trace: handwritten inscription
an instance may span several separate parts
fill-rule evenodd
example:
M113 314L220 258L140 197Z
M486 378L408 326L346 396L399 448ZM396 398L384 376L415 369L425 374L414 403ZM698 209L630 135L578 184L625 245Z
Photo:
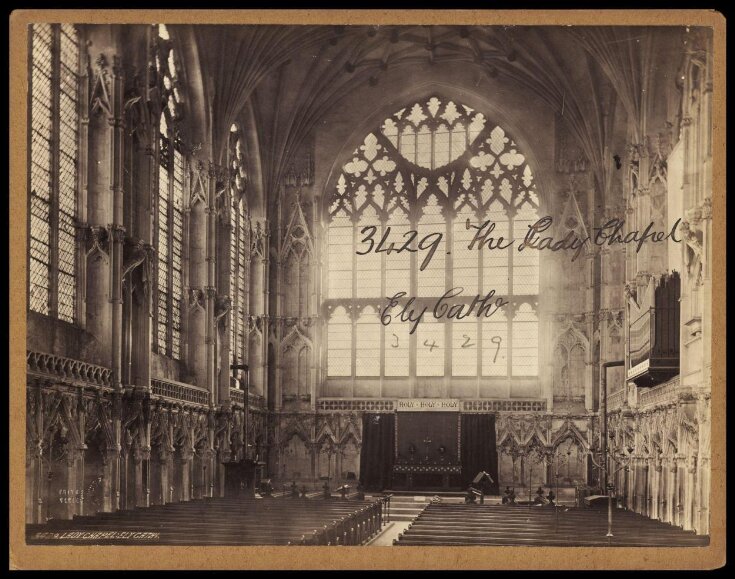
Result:
M624 232L625 219L609 219L601 227L593 228L593 234L582 238L573 229L560 239L545 234L553 224L553 217L547 216L528 226L528 230L523 239L519 241L501 236L492 236L497 224L489 220L477 225L467 219L464 226L468 230L474 229L475 233L467 248L487 251L502 250L515 246L519 252L526 250L573 251L571 261L575 260L584 248L591 246L612 246L618 244L635 244L638 253L646 242L659 243L670 240L677 243L682 241L675 236L682 219L678 218L668 233L654 230L654 221L641 231ZM474 314L477 318L491 316L499 309L509 304L504 298L495 296L495 290L491 290L485 296L475 295L470 303L451 303L452 299L463 293L464 288L456 287L447 291L431 307L418 302L416 297L407 297L407 292L399 292L387 298L388 303L380 313L381 323L387 327L395 317L402 322L409 322L412 335L429 310L435 319L460 320ZM423 271L429 264L442 243L443 232L430 233L417 240L419 232L412 230L404 233L400 242L390 241L391 226L387 226L379 240L375 240L379 227L371 225L361 228L360 233L364 236L359 242L368 246L357 251L357 255L365 255L371 252L389 254L393 253L427 251L418 269ZM424 345L432 351L439 346L426 340ZM393 334L392 348L399 348L398 336ZM463 348L472 347L469 337L464 336ZM500 337L498 337L496 357L500 349Z
M638 254L646 242L658 243L670 240L678 243L682 241L675 236L682 218L676 221L669 232L654 231L654 222L649 223L643 231L635 231L624 232L625 220L616 218L608 221L600 227L593 228L594 234L582 238L573 230L568 231L561 239L556 239L552 236L540 234L546 233L553 224L553 217L547 216L528 226L528 230L523 239L516 245L516 239L491 236L497 224L489 220L477 225L466 219L465 226L467 230L474 229L475 233L467 249L503 250L515 245L519 252L526 250L573 251L571 261L575 261L586 245L609 246L634 243ZM371 252L389 254L394 253L428 251L418 268L422 271L428 266L443 240L443 232L432 232L417 240L418 232L413 230L404 233L402 242L389 241L391 227L387 225L380 240L376 242L377 226L372 225L361 228L360 232L364 237L359 241L368 247L355 252L359 255L365 255Z
M393 252L398 253L405 251L412 252L416 252L420 250L429 250L419 268L422 272L428 265L442 240L443 234L439 232L430 233L419 240L417 247L413 247L412 244L418 235L417 231L413 230L406 232L403 237L409 236L404 243L397 246L395 242L386 245L391 230L390 226L386 227L383 235L376 246L374 237L377 230L377 226L367 226L361 229L360 233L366 236L360 242L369 244L369 247L363 251L356 251L357 255L365 255L373 251L377 253L385 252L387 255Z
M460 320L472 315L486 318L491 316L504 306L508 305L508 301L501 297L495 298L495 290L491 290L483 297L476 295L469 304L461 303L455 303L450 305L449 300L462 294L465 289L461 287L456 287L449 290L435 302L431 312L436 319L446 318ZM404 292L399 292L388 299L388 303L380 314L381 323L386 326L391 323L393 316L390 311L395 307L400 306L400 310L396 315L400 321L410 323L410 331L412 335L430 307L423 305L416 305L416 297L410 297L401 307L399 301L408 294Z

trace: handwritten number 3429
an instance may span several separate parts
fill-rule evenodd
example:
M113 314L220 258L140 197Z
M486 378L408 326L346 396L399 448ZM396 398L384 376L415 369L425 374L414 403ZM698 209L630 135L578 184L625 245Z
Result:
M360 233L364 235L361 243L369 243L369 247L363 251L356 251L356 255L366 255L374 250L376 254L384 251L387 255L393 252L400 253L404 251L415 252L419 250L429 250L419 268L421 272L425 269L438 249L443 237L442 233L438 232L431 233L425 236L418 241L417 247L410 247L418 235L418 232L413 230L404 233L403 237L409 237L402 246L397 247L395 242L391 242L387 247L385 245L391 229L390 226L386 227L382 236L376 246L375 235L377 231L377 226L372 225L361 228Z
M490 341L497 346L493 359L493 363L496 363L502 341L501 336L491 336ZM464 341L460 348L474 347L475 343L470 343L471 341L470 337L465 334L463 334ZM430 343L426 339L423 344L426 347L432 352L434 348L438 348L434 340ZM399 348L399 337L394 333L391 335L394 339L391 344L391 348Z

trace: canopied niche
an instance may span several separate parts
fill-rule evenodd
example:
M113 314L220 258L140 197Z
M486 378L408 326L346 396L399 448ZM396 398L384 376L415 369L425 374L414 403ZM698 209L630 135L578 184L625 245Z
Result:
M292 203L290 219L287 225L279 258L283 268L282 312L288 317L305 317L313 314L310 297L313 292L314 277L312 270L314 263L314 245L307 220L302 205L300 192L297 192L295 198Z
M572 325L568 325L555 342L553 353L553 363L554 371L553 394L555 402L574 404L579 403L584 403L587 374L587 356L589 344L585 336Z
M294 400L309 401L312 390L313 380L313 374L311 367L313 345L310 339L303 334L298 328L294 326L281 343L281 389L283 400L288 401Z

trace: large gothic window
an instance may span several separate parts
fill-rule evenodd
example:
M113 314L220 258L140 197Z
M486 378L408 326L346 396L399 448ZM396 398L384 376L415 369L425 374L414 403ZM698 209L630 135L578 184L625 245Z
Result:
M519 241L505 249L488 249L480 244L468 249L477 230L467 225L478 226L489 219L496 227L488 237L521 240L538 217L538 201L532 171L520 149L505 130L468 106L434 97L399 110L369 134L342 168L329 199L326 289L328 376L374 377L441 376L530 377L538 375L538 330L539 256L536 250L517 251ZM476 295L484 296L491 290L511 302L489 318L472 316L459 320L434 319L430 311L437 299L450 289L460 287L464 292L450 302L469 304ZM430 307L413 334L408 324L394 320L386 327L379 322L379 313L397 292L417 297L414 308ZM420 247L423 238L442 234L432 258L422 266L428 252ZM408 245L413 251L366 251L371 245L364 240L373 232L374 250L385 234L383 249ZM419 232L412 240L409 230Z
M165 25L158 25L155 62L161 83L162 110L159 122L158 187L156 198L156 242L157 258L156 269L155 346L158 353L177 359L181 358L182 349L181 334L183 282L182 278L184 186L185 182L185 162L178 127L182 114L181 94L178 84L178 65L177 58Z
M247 176L245 165L242 136L237 125L233 125L230 130L228 160L230 179L230 192L232 203L230 214L230 295L231 304L230 345L233 364L242 364L245 360L247 325L246 315L249 277L248 272L249 224L247 216L247 207L245 195Z
M73 323L77 316L77 268L75 224L77 214L79 143L79 36L72 24L33 24L31 28L31 74L30 91L31 131L29 286L29 306L31 310Z

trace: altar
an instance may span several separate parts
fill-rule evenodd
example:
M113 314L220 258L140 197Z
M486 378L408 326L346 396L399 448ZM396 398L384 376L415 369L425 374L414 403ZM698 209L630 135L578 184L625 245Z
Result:
M461 476L462 472L461 465L457 464L442 465L438 464L396 464L393 468L393 488L410 490L419 489L435 489L450 490L462 487Z
M458 490L462 488L462 470L460 456L460 444L461 430L460 413L447 404L436 404L432 401L432 406L418 410L411 408L398 411L395 437L395 457L392 470L392 488L411 490Z
M460 401L455 399L401 399L396 401L393 412L365 412L363 416L363 434L360 458L360 480L365 490L382 491L389 489L412 491L465 491L479 473L486 473L492 482L486 493L498 494L498 465L494 414L489 412L460 412Z

